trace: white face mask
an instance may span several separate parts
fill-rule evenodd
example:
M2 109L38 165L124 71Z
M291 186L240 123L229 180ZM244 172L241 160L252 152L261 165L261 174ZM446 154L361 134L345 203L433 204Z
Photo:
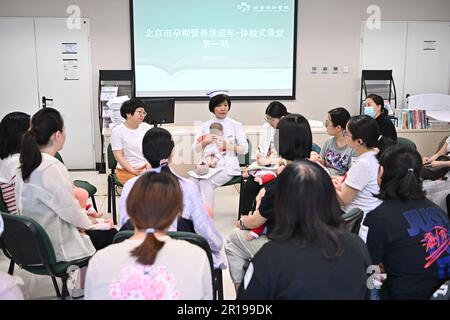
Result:
M0 237L2 234L4 229L4 225L1 215L0 216Z
M364 110L364 114L369 116L373 118L375 118L375 113L376 115L374 107L365 107Z

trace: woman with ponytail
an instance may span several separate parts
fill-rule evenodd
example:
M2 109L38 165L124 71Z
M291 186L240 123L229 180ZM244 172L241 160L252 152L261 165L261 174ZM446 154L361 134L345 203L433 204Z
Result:
M347 146L355 150L357 157L353 158L351 167L343 177L337 177L333 179L338 197L344 211L347 211L354 208L359 208L366 214L378 206L382 202L373 195L379 193L379 188L377 184L377 176L379 164L376 157L377 153L393 142L382 136L375 120L367 115L353 116L347 123L345 132L344 133Z
M15 185L15 180L17 171L20 165L19 160L19 155L22 137L22 135L30 128L30 117L28 114L21 112L13 112L6 115L0 122L0 191L4 201L10 214L16 214Z
M23 135L20 154L20 169L16 178L16 197L18 214L30 217L37 221L47 232L54 248L57 261L69 261L93 255L96 249L100 249L111 243L116 230L90 230L98 220L88 217L75 198L72 182L68 171L62 163L55 158L55 154L63 148L66 136L63 119L58 111L52 108L43 108L33 115L30 129Z
M126 300L130 299L151 300L189 300L212 299L211 269L205 251L187 241L170 239L166 233L173 222L183 209L183 197L180 185L175 176L167 172L145 172L134 184L128 196L126 205L128 213L132 222L135 227L133 236L129 239L117 244L112 245L98 252L90 261L86 277L85 299L101 299Z
M449 276L450 256L448 248L449 232L449 220L444 211L425 197L420 176L422 161L420 154L409 147L393 146L385 150L379 157L378 183L380 187L380 191L377 196L383 203L368 214L361 229L366 231L361 235L366 242L374 265L382 264L387 275L380 292L382 299L429 299L433 293Z
M179 184L182 191L183 199L183 207L181 216L173 220L171 225L168 231L184 231L196 233L204 237L208 242L212 251L214 262L214 268L226 268L225 260L221 253L223 239L203 206L200 192L194 183L177 175L171 170L170 166L174 144L170 132L162 128L153 128L148 130L143 139L142 148L144 157L152 167L147 171L156 172L165 172L174 176ZM134 226L128 215L127 198L133 186L139 178L139 176L131 179L125 184L122 191L119 205L121 230L133 230Z

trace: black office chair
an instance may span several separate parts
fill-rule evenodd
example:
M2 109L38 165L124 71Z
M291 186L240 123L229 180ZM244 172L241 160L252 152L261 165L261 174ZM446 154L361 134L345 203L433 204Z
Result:
M13 275L14 269L14 264L34 274L51 276L57 297L60 297L63 301L69 294L67 286L67 281L70 275L68 271L70 266L84 267L88 265L89 257L79 259L65 262L57 262L54 249L46 231L34 219L24 216L1 213L4 223L4 231L0 239L2 248L5 256L11 259L9 274ZM55 277L62 278L62 293L60 291Z
M97 191L97 188L88 182L87 181L79 180L74 180L73 182L75 187L81 188L87 191L90 198L91 198L92 204L95 210L98 211L95 199L95 195ZM59 160L60 162L64 164L64 162L60 154L58 152L55 154L55 158Z
M248 147L248 151L245 155L237 154L240 167L245 167L250 165L250 159L252 147L251 141L247 139ZM242 175L237 175L239 176L235 176L223 185L221 186L227 186L237 184L242 184L243 178L242 180Z
M209 245L206 239L199 235L194 233L177 231L175 232L167 232L167 235L174 239L178 239L187 241L202 248L206 253L210 264L212 276L213 294L213 300L223 300L223 284L222 269L214 269L213 259L211 250ZM127 239L133 235L135 231L127 230L125 231L120 231L114 236L113 243L118 243L123 241Z
M108 167L111 171L108 177L108 208L107 212L111 212L112 207L113 224L117 224L117 219L116 198L116 186L123 187L123 186L119 181L115 173L115 170L117 166L117 161L114 156L111 145L110 143L107 148L107 155Z
M411 149L416 150L417 150L417 147L415 143L411 140L407 138L401 137L397 137L397 145L402 146L410 147Z
M312 151L317 152L319 154L320 154L321 148L320 146L315 143L313 143L312 146Z
M362 210L358 208L353 208L348 211L342 215L343 220L344 218L345 225L348 231L352 233L357 234L359 233L360 226L364 215Z

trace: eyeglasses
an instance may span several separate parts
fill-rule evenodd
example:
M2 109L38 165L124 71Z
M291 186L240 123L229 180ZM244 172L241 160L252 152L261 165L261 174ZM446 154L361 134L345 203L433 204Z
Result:
M334 126L332 122L331 121L327 119L326 121L325 119L325 126L327 127Z
M145 117L147 114L147 112L143 111L137 111L134 113L139 113L137 114L141 115Z

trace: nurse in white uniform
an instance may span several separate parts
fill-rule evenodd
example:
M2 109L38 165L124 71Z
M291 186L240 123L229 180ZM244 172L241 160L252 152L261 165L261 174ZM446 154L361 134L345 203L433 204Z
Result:
M240 176L241 172L238 159L236 154L246 154L248 151L248 145L244 131L241 123L230 118L228 114L231 106L231 102L227 91L219 90L207 92L210 98L209 107L210 112L214 114L213 118L203 123L196 135L193 145L193 149L195 153L201 153L206 146L213 143L217 143L220 150L224 150L224 156L225 160L222 165L222 169L207 179L204 179L190 178L198 187L205 203L209 208L213 209L214 203L214 189L223 185L233 178L233 176ZM223 142L214 135L209 132L210 125L215 122L222 124L223 128Z

